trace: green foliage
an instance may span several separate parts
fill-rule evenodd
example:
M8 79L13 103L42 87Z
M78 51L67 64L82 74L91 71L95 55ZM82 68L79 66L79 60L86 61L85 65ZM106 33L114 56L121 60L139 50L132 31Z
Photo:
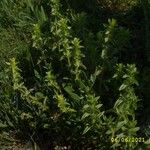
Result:
M115 19L108 19L100 22L96 22L96 24L100 23L98 29L96 25L91 28L89 17L88 9L84 12L76 8L83 2L78 3L74 1L72 6L69 1L50 0L36 1L32 0L20 1L2 0L0 9L2 22L0 24L0 36L2 39L0 49L2 52L0 56L1 60L0 65L0 82L1 86L0 91L0 96L1 100L0 105L0 130L13 130L25 140L30 140L34 143L35 147L42 147L43 143L50 145L49 149L58 149L62 146L71 147L71 149L95 149L99 150L116 149L129 149L133 150L140 147L139 143L125 142L112 142L111 138L116 138L137 137L139 130L137 116L138 103L140 94L137 93L138 79L138 64L125 63L123 60L129 60L128 56L123 59L125 52L130 50L131 44L132 32L119 24L121 23ZM108 7L117 7L119 11L125 2L117 1L110 1L111 5ZM94 0L91 7L97 8L93 12L100 10L101 13L104 9ZM135 5L135 1L129 2L131 6ZM46 140L41 140L46 136ZM128 12L131 8L132 7L128 7ZM105 3L101 1L105 6ZM127 11L125 7L124 11Z

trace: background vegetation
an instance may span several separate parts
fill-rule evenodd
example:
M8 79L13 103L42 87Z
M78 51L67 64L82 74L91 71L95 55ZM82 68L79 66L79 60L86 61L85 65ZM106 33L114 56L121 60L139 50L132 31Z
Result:
M119 150L150 149L150 121L149 117L150 111L150 83L150 4L148 0L44 0L1 0L0 3L0 109L0 149L23 149L24 144L30 141L34 149L48 150L53 149L58 150L62 149L81 150L93 149L98 150L104 150L115 149ZM112 138L117 138L123 139L130 137L141 137L145 139L145 142L129 142L128 139L124 142L112 142Z

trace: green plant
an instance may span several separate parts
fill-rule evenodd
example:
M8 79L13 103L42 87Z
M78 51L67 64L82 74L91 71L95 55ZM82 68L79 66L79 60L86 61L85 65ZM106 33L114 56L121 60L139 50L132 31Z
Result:
M108 23L102 20L102 23L98 29L91 29L89 21L89 16L88 11L84 12L77 12L67 5L71 9L65 12L64 3L58 0L44 1L35 1L31 0L16 2L11 2L9 6L8 1L3 1L4 5L1 9L10 20L12 26L9 27L7 20L2 26L1 38L3 36L4 45L0 47L6 56L7 52L14 47L15 50L7 57L2 60L3 65L0 73L1 95L0 110L1 108L0 118L1 124L0 129L4 130L15 130L18 135L22 135L23 139L31 140L35 146L42 149L43 143L50 149L65 147L71 147L71 149L99 149L103 150L108 149L135 149L140 145L128 142L122 143L120 142L112 143L110 138L123 138L136 136L139 129L137 124L136 111L138 107L138 103L139 99L136 93L136 86L138 86L137 77L137 69L135 64L125 64L122 60L122 51L126 51L130 42L132 32L123 27L114 19L108 19ZM6 13L4 10L5 6L7 9ZM92 2L93 6L94 7L96 3ZM98 8L92 12L98 11ZM4 13L1 17L4 19ZM14 7L18 7L17 11ZM104 27L102 24L105 22Z

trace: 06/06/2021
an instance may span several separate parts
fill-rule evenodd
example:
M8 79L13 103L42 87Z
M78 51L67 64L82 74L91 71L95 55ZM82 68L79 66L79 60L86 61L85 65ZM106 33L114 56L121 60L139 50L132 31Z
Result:
M125 143L129 142L136 143L144 143L145 142L145 138L141 137L121 137L123 138L116 137L112 137L111 140L112 143L121 143L119 142Z

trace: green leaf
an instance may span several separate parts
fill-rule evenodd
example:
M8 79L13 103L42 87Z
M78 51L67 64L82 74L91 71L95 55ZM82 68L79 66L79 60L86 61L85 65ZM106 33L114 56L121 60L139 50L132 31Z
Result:
M97 104L99 105L96 105L97 110L98 109L102 107L104 105L100 104Z
M6 124L0 123L0 129L2 129L8 127Z
M108 135L112 134L112 132L113 131L109 130L105 133Z
M39 73L35 70L34 71L35 76L38 80L39 79L41 78Z
M43 21L46 21L47 17L46 19L46 15L42 6L41 7L41 19L42 17Z
M70 86L66 86L64 89L70 96L72 98L75 100L80 100L80 97L76 94L74 93L72 87Z
M91 115L88 113L84 113L81 119L82 120L88 117L89 116Z
M90 107L88 104L87 104L83 106L83 109L86 109Z
M118 99L115 104L114 107L115 108L117 108L123 101L124 100Z
M101 96L97 96L96 98L95 96L95 101L98 101L100 97Z
M46 97L44 95L44 94L40 92L36 92L35 95L36 97L41 99Z
M132 132L137 132L140 128L139 127L136 127L129 130Z
M150 145L150 137L146 142L145 140L145 144Z
M120 121L122 122L118 122L117 127L117 129L123 128L121 127L124 126L126 123L126 121Z
M117 135L117 138L121 138L124 137L124 133L121 133Z
M124 90L127 86L128 85L122 84L119 89L119 91L120 91Z
M105 39L105 42L108 42L109 40L109 38L107 36Z
M84 130L83 133L83 135L87 133L87 132L92 128L87 126Z

